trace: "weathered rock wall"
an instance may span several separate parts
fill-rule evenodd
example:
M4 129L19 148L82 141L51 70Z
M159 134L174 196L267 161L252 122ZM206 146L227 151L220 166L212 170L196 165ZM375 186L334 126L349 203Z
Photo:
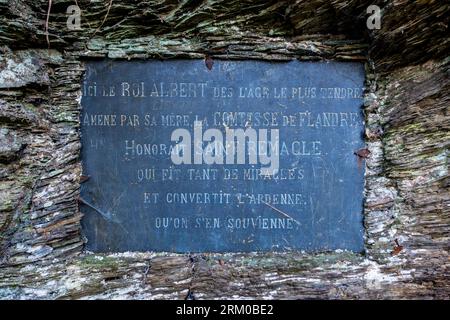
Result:
M450 199L448 165L448 149L450 144L448 30L449 5L444 1L354 1L350 0L268 1L153 1L77 1L82 10L81 21L82 31L68 31L66 9L73 1L52 1L48 23L48 43L45 30L49 1L0 1L0 298L186 298L391 298L449 298ZM181 57L203 59L207 55L215 59L317 60L321 59L366 61L367 89L365 103L367 148L371 152L366 161L366 198L365 203L366 251L362 254L337 251L325 253L277 253L179 255L168 253L137 253L94 255L84 252L78 200L81 175L79 129L80 88L86 59L104 58L123 59L163 59ZM371 31L366 28L366 7L375 3L383 9L381 29Z

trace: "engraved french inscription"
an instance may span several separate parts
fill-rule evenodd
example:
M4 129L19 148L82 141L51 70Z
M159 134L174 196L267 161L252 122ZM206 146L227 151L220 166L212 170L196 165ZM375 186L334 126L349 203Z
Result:
M86 73L82 88L81 134L83 175L89 177L81 186L82 227L87 240L87 249L95 252L116 251L227 252L245 251L326 250L343 249L363 251L362 205L363 201L364 167L354 153L364 146L363 134L364 122L361 106L364 87L364 71L362 63L311 62L216 61L210 71L202 60L169 60L164 61L94 61L86 63Z

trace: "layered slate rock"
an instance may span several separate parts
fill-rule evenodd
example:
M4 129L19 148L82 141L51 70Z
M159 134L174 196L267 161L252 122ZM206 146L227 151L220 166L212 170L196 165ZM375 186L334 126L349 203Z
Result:
M49 44L46 39L47 0L0 1L0 216L0 297L5 298L113 298L183 298L190 294L198 298L254 297L281 298L449 298L449 192L448 155L450 124L448 112L449 78L448 6L440 1L294 1L95 1L78 1L82 11L82 31L67 31L66 10L74 1L53 1L48 26ZM79 123L80 84L84 70L84 59L102 57L118 59L151 58L204 58L206 54L214 59L314 60L365 61L367 86L364 111L366 116L366 142L370 155L366 160L365 255L337 252L315 254L295 253L175 255L170 253L157 254L147 253L92 255L83 251L78 198L81 178ZM377 3L382 9L381 30L365 30L366 7Z

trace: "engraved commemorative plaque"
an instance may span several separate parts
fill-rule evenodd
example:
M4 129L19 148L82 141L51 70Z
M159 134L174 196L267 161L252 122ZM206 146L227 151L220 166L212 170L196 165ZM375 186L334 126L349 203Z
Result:
M83 175L87 177L81 187L82 228L87 240L87 249L96 252L115 251L228 252L245 251L324 250L343 249L363 251L362 205L363 201L364 167L355 155L355 151L364 147L363 133L364 123L361 109L364 80L364 69L361 63L309 62L215 61L210 70L202 60L169 60L165 61L89 61L82 89L81 135Z

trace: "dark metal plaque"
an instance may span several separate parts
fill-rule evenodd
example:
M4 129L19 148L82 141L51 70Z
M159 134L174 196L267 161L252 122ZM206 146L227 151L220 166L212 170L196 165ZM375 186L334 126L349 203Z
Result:
M89 62L83 87L81 129L83 175L89 178L81 184L82 228L88 240L87 249L96 252L146 251L197 252L315 250L347 249L359 252L363 250L362 204L363 200L364 167L353 153L364 146L363 135L364 124L361 109L364 78L363 65L358 63L310 62L215 61L210 71L201 60L172 60L168 61L105 61Z

